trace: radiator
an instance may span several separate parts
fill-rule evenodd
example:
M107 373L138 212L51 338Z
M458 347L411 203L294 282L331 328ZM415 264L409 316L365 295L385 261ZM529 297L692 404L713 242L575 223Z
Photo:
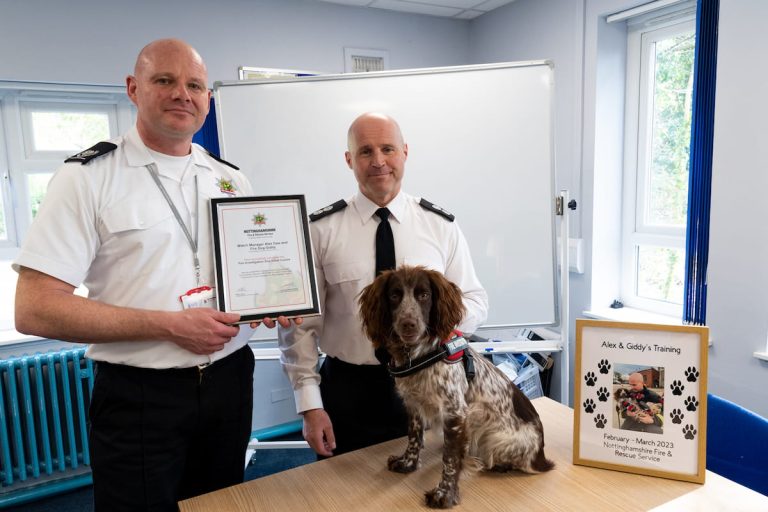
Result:
M0 507L18 504L82 485L90 483L90 459L88 443L88 410L94 378L92 361L84 357L85 348L75 348L61 351L0 360Z

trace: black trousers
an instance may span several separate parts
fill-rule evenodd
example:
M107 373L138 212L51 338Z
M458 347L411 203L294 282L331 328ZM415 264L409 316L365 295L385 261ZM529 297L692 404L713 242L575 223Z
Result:
M320 389L324 407L332 422L337 446L336 455L407 435L408 418L402 400L396 392L394 386L394 381L383 365L353 365L332 357L327 356L320 370L321 380Z
M197 367L181 369L157 370L98 362L90 410L91 427L90 434L95 511L178 511L177 501L243 482L246 448L250 438L252 419L254 357L248 345L200 371Z

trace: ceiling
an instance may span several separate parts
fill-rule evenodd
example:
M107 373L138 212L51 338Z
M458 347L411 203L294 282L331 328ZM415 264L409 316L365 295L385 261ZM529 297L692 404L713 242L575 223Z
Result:
M346 5L381 9L459 19L472 19L503 5L510 3L515 0L319 0L327 2Z

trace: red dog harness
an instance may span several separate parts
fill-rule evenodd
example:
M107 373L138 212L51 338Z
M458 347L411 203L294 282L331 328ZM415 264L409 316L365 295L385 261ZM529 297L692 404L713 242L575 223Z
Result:
M463 361L465 373L468 380L472 380L475 374L473 357L472 352L468 350L469 344L460 331L454 330L454 336L447 340L442 340L438 348L434 351L404 365L397 367L392 366L391 361L388 366L388 370L391 375L396 378L408 376L428 367L440 361L450 364L454 364Z

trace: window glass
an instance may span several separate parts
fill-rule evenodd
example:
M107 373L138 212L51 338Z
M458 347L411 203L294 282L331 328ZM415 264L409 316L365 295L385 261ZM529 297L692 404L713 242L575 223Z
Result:
M637 295L643 298L681 305L684 291L684 281L685 259L684 250L663 247L639 246L637 253Z
M53 175L53 173L36 173L27 175L30 213L33 219L36 215L47 189L48 183Z
M75 152L90 147L96 142L110 138L110 122L109 115L105 112L50 111L35 111L30 112L33 138L33 147L35 151L56 151Z
M0 241L8 241L8 236L7 227L5 215L5 206L2 191L0 188Z
M649 204L645 214L647 224L685 227L687 208L689 146L690 138L693 85L694 33L685 33L680 35L664 39L655 43L655 62L652 113L652 137L649 179Z

